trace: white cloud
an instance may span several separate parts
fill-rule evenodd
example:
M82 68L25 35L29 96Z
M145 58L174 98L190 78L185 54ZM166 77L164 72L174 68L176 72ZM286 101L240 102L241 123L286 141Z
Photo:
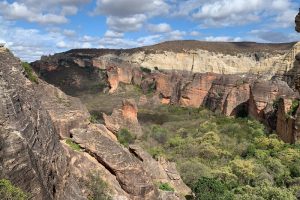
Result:
M175 30L176 31L171 31L171 32L167 34L167 40L179 40L183 39L183 38L186 34L186 32L185 31Z
M139 14L146 14L152 16L164 14L168 13L169 7L169 5L163 0L97 0L96 7L94 11L95 14L104 14L110 16L126 17Z
M148 19L155 16L167 14L169 11L169 5L163 0L97 0L96 8L93 12L94 15L103 15L107 16L106 22L110 29L119 32L126 32L137 31L141 29Z
M193 31L189 33L191 34L189 35L194 36L199 36L201 34L197 31Z
M231 38L233 37L225 36L208 36L210 37L205 37L206 42L207 41L222 42L239 42L243 40L239 37Z
M68 0L60 0L46 1L42 2L35 0L22 0L19 2L14 2L10 3L6 1L0 1L0 5L1 8L0 13L5 19L14 20L25 20L29 22L34 22L42 24L62 24L68 22L67 16L76 14L78 11L78 6L83 3L86 3L90 0L74 0L76 1Z
M117 32L109 30L105 32L104 37L111 38L122 38L124 35L125 34Z
M297 12L297 7L298 5L291 0L221 0L188 0L186 1L180 1L174 9L172 15L189 17L194 20L200 23L201 27L209 27L228 26L241 25L264 20L276 25L279 27L286 27L291 25Z
M172 29L170 25L166 23L162 23L158 24L149 24L147 25L147 29L151 32L161 33L170 32Z
M119 32L131 32L138 31L143 25L147 17L143 14L138 14L128 17L123 17L121 18L113 16L109 16L106 21L110 29Z
M290 42L299 41L300 39L300 35L296 33L291 33L289 34L281 32L269 30L252 30L250 33L250 34L253 38L251 39L253 40L261 42L268 42L275 43L286 42Z

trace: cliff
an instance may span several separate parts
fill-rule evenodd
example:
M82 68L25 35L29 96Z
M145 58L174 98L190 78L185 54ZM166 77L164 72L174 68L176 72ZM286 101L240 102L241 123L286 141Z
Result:
M216 42L184 41L173 41L140 48L124 50L92 49L75 49L61 54L57 54L49 58L43 57L41 61L48 64L48 70L55 69L51 63L60 62L58 63L73 61L81 66L93 66L102 69L109 63L128 65L135 65L139 67L145 67L150 69L169 70L177 70L203 73L210 72L222 74L257 73L266 73L271 74L282 73L292 68L294 57L299 50L299 44L292 43L282 44L263 44L247 42L236 43Z
M173 180L167 174L168 167L164 167L157 161L148 156L147 161L152 163L151 169L161 171L161 176L155 177L150 175L146 161L141 155L148 155L142 151L140 157L125 148L116 140L116 136L101 124L94 124L90 122L90 115L84 105L76 98L67 95L57 88L39 79L32 82L28 78L36 75L27 73L22 67L21 62L10 53L7 49L1 48L0 53L0 161L0 178L9 179L14 184L30 194L33 199L46 199L89 199L93 193L90 183L90 175L98 177L106 183L108 188L107 194L113 199L179 199L186 195L190 194L190 189L177 176L177 185L174 185ZM176 191L166 194L154 185L161 179L171 184ZM172 165L170 162L167 166Z

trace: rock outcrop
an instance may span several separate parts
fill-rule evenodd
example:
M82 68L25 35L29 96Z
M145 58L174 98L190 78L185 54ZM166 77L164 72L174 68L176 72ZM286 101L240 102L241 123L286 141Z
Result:
M114 199L159 199L164 193L158 190L154 184L154 180L148 174L141 160L118 143L115 135L102 124L91 124L89 120L90 116L87 110L78 99L67 95L58 89L40 80L36 83L29 81L23 73L21 62L17 59L7 50L2 50L0 54L0 172L0 178L5 178L10 180L16 185L32 195L32 199L45 200L59 199L86 200L91 194L91 190L88 185L90 174L96 175L108 184L110 196ZM138 123L136 117L137 109L133 101L124 101L122 116L129 120ZM70 141L80 150L70 146ZM77 61L81 65L86 65L90 62L82 63ZM172 196L180 192L175 191Z
M295 21L296 27L295 25L295 30L300 33L300 9L299 12L297 16L295 17Z
M104 121L107 128L111 131L116 134L122 129L127 129L131 132L135 134L137 136L141 136L142 134L142 130L137 118L138 109L136 103L134 99L129 99L127 100L123 100L121 109L114 109L112 114L109 116L104 113L103 114Z
M38 85L30 82L22 73L20 61L15 58L8 51L0 52L0 136L0 177L9 179L15 184L31 194L34 199L84 199L80 191L79 186L73 175L69 174L69 161L59 141L59 136L56 132L55 126L48 112L44 107L39 97L39 93L46 94L45 85L41 80Z

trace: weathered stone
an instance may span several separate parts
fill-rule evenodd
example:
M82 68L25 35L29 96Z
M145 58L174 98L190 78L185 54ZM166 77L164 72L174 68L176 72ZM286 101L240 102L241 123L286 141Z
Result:
M150 178L146 173L137 159L124 149L118 144L114 142L110 139L102 135L101 133L90 130L82 129L73 129L72 132L73 140L77 143L83 148L87 151L91 153L95 158L113 174L115 175L122 188L129 194L135 196L145 197L150 194L153 190L153 186L152 182Z
M134 99L130 99L128 100L124 100L122 103L122 108L120 109L114 109L112 114L109 116L103 113L103 117L105 122L106 127L111 131L116 134L120 129L125 128L129 130L131 132L138 136L142 136L142 130L139 124L137 117L137 113L138 111L137 106Z
M186 186L182 180L177 170L176 169L175 163L166 161L165 159L161 157L158 161L154 160L151 156L140 147L136 145L130 145L129 150L138 158L142 161L143 168L146 170L147 174L149 174L153 180L154 182L169 183L175 190L175 191L179 196L184 197L188 195L191 195L191 189Z
M192 80L185 85L181 91L180 104L184 106L198 107L202 105L203 105L205 97L207 96L208 92L212 85L212 82L217 78L217 74L208 73L206 74L195 74Z
M295 118L289 115L288 113L291 108L292 102L294 100L285 98L280 98L278 102L277 121L276 131L279 136L284 142L291 143L295 143L296 139L296 138L295 131L296 133L295 126Z
M44 82L40 80L38 85L31 82L22 75L22 69L20 61L15 58L8 51L0 53L0 144L0 178L7 178L14 184L31 194L33 199L43 199L47 200L56 199L85 199L83 194L78 189L78 182L74 180L73 175L69 173L68 164L68 160L63 149L60 144L59 138L48 110L46 110L40 98L41 94L47 95L47 86ZM64 178L66 174L69 174L68 181ZM68 192L76 191L72 193Z

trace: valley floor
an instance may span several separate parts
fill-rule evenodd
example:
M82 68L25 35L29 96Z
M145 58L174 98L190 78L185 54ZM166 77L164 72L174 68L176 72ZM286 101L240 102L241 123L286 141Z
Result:
M253 119L247 118L234 118L215 113L203 108L196 109L165 105L156 105L149 103L139 105L138 119L143 129L143 135L134 141L125 137L120 142L125 144L132 143L138 144L150 153L156 159L163 157L170 161L175 162L182 178L186 184L192 188L197 198L206 200L211 199L276 199L280 200L295 199L300 188L300 146L287 144L278 139L276 134L268 134L263 125ZM120 106L122 99L127 98L134 98L138 103L142 93L133 85L123 85L116 93L111 95L98 93L90 94L77 94L98 121L102 122L102 112L111 113L113 109Z

